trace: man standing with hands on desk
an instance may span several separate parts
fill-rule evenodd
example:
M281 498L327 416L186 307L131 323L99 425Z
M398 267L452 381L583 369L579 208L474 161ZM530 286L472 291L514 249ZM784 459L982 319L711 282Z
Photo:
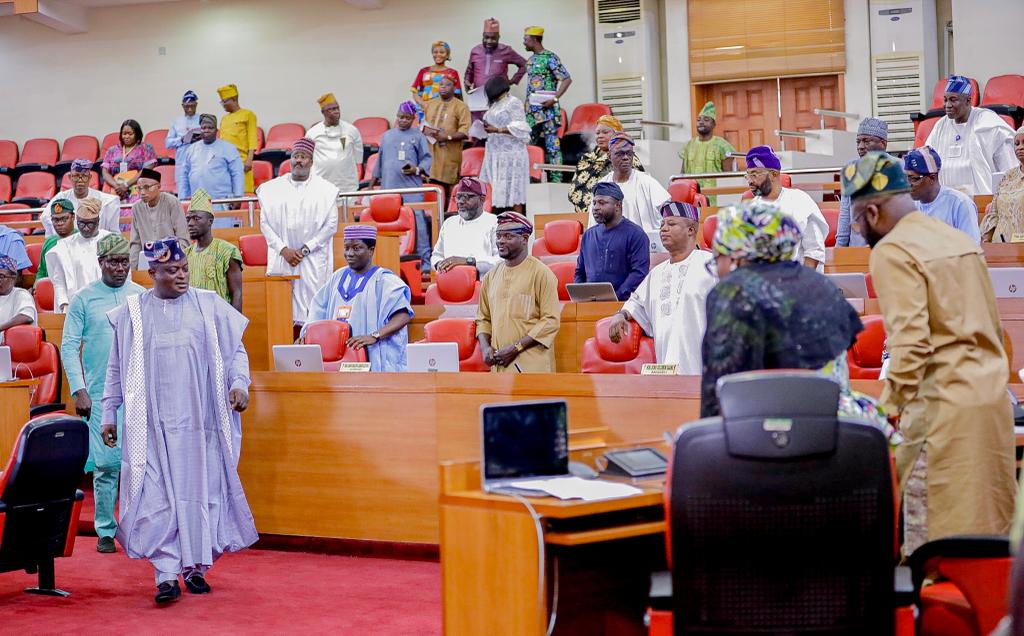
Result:
M496 372L518 372L555 373L554 341L560 326L560 311L557 279L550 269L528 253L527 246L534 227L527 218L515 212L506 212L498 216L496 230L496 244L502 261L485 275L481 286L476 320L477 334L484 361Z

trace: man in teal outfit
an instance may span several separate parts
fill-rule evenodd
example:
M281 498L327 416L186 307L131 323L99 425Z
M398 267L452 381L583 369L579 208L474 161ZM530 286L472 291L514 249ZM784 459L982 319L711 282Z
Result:
M144 288L130 280L129 244L120 234L111 234L102 238L97 245L97 255L102 274L100 279L86 286L72 298L64 322L61 351L61 359L73 398L77 414L86 419L90 430L90 456L87 472L91 466L94 474L95 528L98 536L97 551L110 554L116 551L113 538L117 527L114 515L121 461L120 447L108 448L100 438L101 410L98 403L102 397L113 336L113 330L106 316L108 311L124 303L128 296L143 292Z

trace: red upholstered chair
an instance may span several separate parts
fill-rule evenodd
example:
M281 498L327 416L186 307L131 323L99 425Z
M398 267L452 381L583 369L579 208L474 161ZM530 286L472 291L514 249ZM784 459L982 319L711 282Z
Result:
M915 134L914 143L914 147L920 147L925 145L928 137L934 127L942 116L936 116L915 121L914 124Z
M857 335L855 343L848 351L848 359L849 375L851 379L878 379L882 365L882 354L886 337L882 316L863 316L864 330Z
M120 142L120 132L112 132L104 136L100 146L100 153L99 158L102 159L109 148L118 145Z
M274 163L279 163L288 157L294 141L305 136L305 128L299 123L283 123L272 126L267 133L264 147L254 155L256 158Z
M34 299L36 304L37 312L42 313L53 312L54 308L54 290L51 279L45 278L37 281L33 290Z
M401 232L399 252L400 256L400 270L399 274L409 287L414 300L418 303L423 298L422 283L422 262L416 251L416 231L415 216L412 208L404 205L400 194L371 196L369 207L361 213L360 222L374 222L379 232Z
M361 187L365 187L373 176L373 172L379 159L379 152L374 152L367 157L363 168L363 173L360 182Z
M161 174L160 190L167 193L176 194L177 188L175 177L175 166L171 164L164 164L162 165L157 165L154 169Z
M54 175L46 172L30 172L21 175L18 179L15 193L12 202L24 203L32 207L40 207L50 200L56 192L56 181Z
M60 185L60 190L65 190L72 189L73 186L70 179L70 172L65 172L62 177ZM90 176L89 187L95 189L100 189L100 183L99 174L95 171L90 171Z
M543 236L535 241L532 250L532 255L537 257L570 255L577 254L580 248L583 229L581 224L574 220L555 220L545 224L543 230Z
M697 181L692 179L678 179L671 182L667 189L673 201L683 202L693 204L698 193L699 187Z
M359 130L364 146L368 146L379 147L383 135L390 127L390 121L382 117L365 117L354 120L353 125Z
M9 175L0 173L0 204L10 201L12 197L12 183Z
M23 203L0 204L0 212L5 212L0 215L0 223L7 224L14 222L32 221L32 213L17 214L10 211L28 209L31 207ZM32 227L22 227L17 229L21 234L26 236L32 233Z
M96 138L90 135L78 135L66 138L64 142L59 159L61 163L66 162L70 162L76 159L83 159L94 162L98 159L99 153L99 144Z
M27 273L36 274L41 260L42 243L38 243L26 244L26 251L32 265L25 271Z
M598 103L587 103L579 105L575 108L569 121L569 125L567 129L567 133L593 131L599 118L604 115L611 115L612 111L610 107L604 104Z
M829 230L828 234L825 240L825 247L835 247L839 218L839 209L826 208L821 210L822 214L827 222Z
M290 160L286 160L279 164L277 171L277 176L282 176L291 172L291 167Z
M468 148L463 151L461 167L460 168L460 176L465 177L479 177L481 170L485 152L485 148L481 147Z
M700 236L701 240L701 247L704 249L711 249L714 235L717 225L717 216L712 215L705 218L702 223L702 227Z
M475 320L471 318L445 318L428 322L424 327L425 341L429 343L446 342L455 342L458 346L460 372L486 372L490 370L489 366L484 363L479 343L476 337Z
M543 171L534 167L537 164L541 164L545 163L544 149L538 146L532 145L527 145L530 177L530 182L538 183L542 181L543 177ZM565 117L564 110L562 112L563 119Z
M877 295L873 285L873 280L870 272L865 272L865 282L867 290L868 298L877 298Z
M1024 75L1012 74L993 76L987 81L981 103L986 106L991 105L1009 105L1024 106Z
M595 325L595 337L586 340L582 351L581 368L582 373L639 374L644 363L656 363L656 357L653 339L644 335L642 330L637 323L630 321L630 332L622 337L619 343L613 343L607 333L613 318L607 317L598 321Z
M933 87L933 96L931 105L931 109L942 109L945 91L945 87L947 83L947 78L940 78ZM977 80L973 78L969 78L972 87L971 106L978 106L980 102L981 91Z
M367 358L365 349L358 350L347 347L346 343L350 336L350 324L337 320L318 320L307 324L303 342L307 344L318 344L321 348L323 362L325 371L338 371L342 362L366 362Z
M168 132L167 128L152 130L145 134L144 141L152 146L161 164L172 162L175 156L175 152L167 148L166 143L166 139Z
M567 291L566 285L574 282L576 261L560 261L558 262L545 262L546 266L554 273L558 281L558 294L560 302L570 302L571 300Z
M242 255L243 264L248 267L260 266L265 267L268 262L268 248L264 234L248 234L239 237L239 248Z
M448 213L457 213L457 206L456 195L461 189L460 184L457 183L452 189L447 210ZM485 212L492 212L492 186L488 183L483 183L485 190L485 195L483 207Z
M58 402L60 395L60 369L58 352L55 344L44 342L43 329L32 325L19 325L7 329L4 334L4 344L10 347L12 363L16 377L23 379L36 379L40 381L30 401L31 406L44 405Z
M54 413L32 419L21 429L5 469L0 475L0 527L3 531L0 540L0 572L18 571L38 572L38 587L26 589L26 593L54 596L68 596L67 592L57 589L55 584L54 559L72 555L84 497L83 492L78 489L89 453L89 433L87 424L80 418L63 413Z
M19 151L17 143L11 140L0 140L0 171L4 171L11 168L14 168L18 161Z
M59 145L56 139L48 138L37 138L26 141L22 148L20 159L16 165L20 172L28 172L40 170L47 170L58 162L59 154Z
M424 304L435 305L478 304L480 284L476 267L464 265L455 267L444 273L437 273L437 282L430 285L425 294Z
M254 187L257 188L264 183L274 178L273 164L264 160L254 160L252 165L253 171Z

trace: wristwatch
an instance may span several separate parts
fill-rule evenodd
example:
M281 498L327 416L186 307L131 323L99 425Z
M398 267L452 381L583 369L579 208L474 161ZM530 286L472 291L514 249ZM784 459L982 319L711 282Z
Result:
M450 142L453 140L452 135L448 134L450 135L447 135L447 141Z
M379 341L383 338L382 337L379 331L375 331L370 334L375 340Z
M310 253L310 249L305 245L304 245L300 248L299 252L304 256L308 256Z
M525 348L520 341L516 341L513 346L518 353L522 353L523 352Z
M475 267L477 263L476 259L474 257L470 256L471 257L466 257L466 263L467 265Z

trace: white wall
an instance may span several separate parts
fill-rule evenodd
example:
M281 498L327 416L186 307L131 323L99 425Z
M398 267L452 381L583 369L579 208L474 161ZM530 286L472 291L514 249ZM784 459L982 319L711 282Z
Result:
M861 115L858 121L846 120L846 130L856 130L860 120L872 115L872 91L868 4L866 0L844 0L845 26L845 46L846 68L844 79L845 111Z
M393 116L399 102L409 97L408 89L418 69L430 63L430 43L440 38L452 44L454 68L463 74L470 48L479 42L484 18L492 15L501 21L503 41L527 57L520 42L523 27L536 23L546 27L545 45L560 55L575 80L564 101L568 107L595 100L593 30L586 0L427 0L385 0L384 10L361 11L339 0L186 0L175 2L90 10L88 33L68 36L19 17L0 18L0 86L4 87L0 137L18 141L41 136L63 139L74 134L104 135L115 130L124 118L137 118L145 131L166 127L180 112L180 97L187 88L198 92L201 111L223 115L214 88L227 83L238 84L241 104L255 112L264 131L275 123L295 121L308 126L320 118L316 97L332 90L340 100L344 118L351 120L363 116Z
M666 121L683 124L684 128L669 128L669 139L676 141L688 141L693 135L689 60L688 53L688 13L686 0L664 0L662 24L664 34L663 47L666 57L663 67L663 74L666 79L664 94L667 102Z
M1021 33L1024 22L1024 0L952 0L954 72L977 79L982 86L993 76L1011 73L1024 75L1024 38Z

